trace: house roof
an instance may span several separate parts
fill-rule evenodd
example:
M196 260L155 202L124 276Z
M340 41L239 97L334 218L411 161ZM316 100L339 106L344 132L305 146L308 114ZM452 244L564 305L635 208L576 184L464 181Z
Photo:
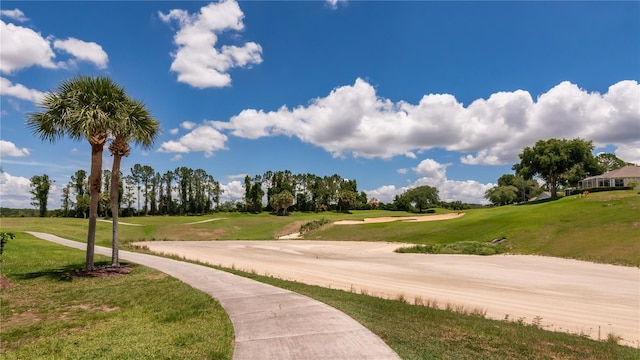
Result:
M600 175L588 177L583 180L586 180L600 178L640 178L640 166L632 165L628 165L621 168L614 170L606 172Z

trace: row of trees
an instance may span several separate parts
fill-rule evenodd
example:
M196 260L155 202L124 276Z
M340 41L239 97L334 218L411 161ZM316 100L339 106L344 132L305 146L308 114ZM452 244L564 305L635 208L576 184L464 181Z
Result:
M253 212L259 212L263 210L286 213L289 208L296 211L324 211L328 210L345 211L352 209L369 209L375 207L377 203L376 199L367 200L367 195L363 192L358 192L356 180L346 179L337 174L322 177L314 174L294 174L288 170L283 171L267 171L263 175L249 176L244 177L244 211ZM263 208L263 199L266 194L266 208Z
M563 139L538 140L533 147L525 147L519 155L520 162L513 165L514 174L504 174L498 180L498 185L486 191L485 196L493 205L503 205L526 201L538 195L544 190L548 190L553 198L557 198L557 192L560 187L576 187L579 181L588 176L600 174L623 167L630 164L610 153L603 153L593 157L594 146L592 141L576 138L571 140ZM544 181L544 186L540 187L534 176Z
M104 187L99 203L98 214L105 216L113 216L113 211L119 211L121 216L142 215L167 215L202 214L211 212L218 207L222 190L219 183L212 176L202 169L195 170L185 167L179 167L172 171L167 171L162 174L146 165L135 164L129 176L119 177L118 188L117 209L109 208L111 187L112 171L104 170L102 175ZM71 178L70 182L62 189L62 206L63 216L84 217L86 209L86 191L87 187L86 174L85 170L78 170Z

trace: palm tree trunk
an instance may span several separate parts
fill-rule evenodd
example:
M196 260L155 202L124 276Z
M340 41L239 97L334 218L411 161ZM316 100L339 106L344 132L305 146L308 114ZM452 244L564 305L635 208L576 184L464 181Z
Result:
M91 166L90 179L90 200L89 219L86 256L85 270L90 271L94 270L94 263L95 241L97 218L97 212L101 188L102 160L102 156L104 141L97 144L92 144Z
M119 218L119 205L118 201L119 195L119 186L118 188L120 173L121 156L115 153L112 166L112 172L110 190L110 195L112 218L112 266L119 266L119 226L118 222Z

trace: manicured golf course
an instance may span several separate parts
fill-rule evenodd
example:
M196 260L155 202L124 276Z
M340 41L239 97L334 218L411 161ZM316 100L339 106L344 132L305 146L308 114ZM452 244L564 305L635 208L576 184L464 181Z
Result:
M337 221L394 216L416 216L416 214L377 211L355 212L348 214L326 213L295 213L287 217L230 213L221 213L206 217L146 217L121 219L120 234L125 248L132 242L171 240L183 241L224 240L269 240L298 231L301 225L324 218L331 223L306 233L300 241L319 240L394 242L412 244L451 244L465 242L489 243L500 238L510 253L542 255L608 264L636 271L640 257L640 227L637 213L640 206L640 195L630 190L592 194L588 197L569 197L547 203L469 210L462 217L444 221L413 222L397 221L345 226L330 224ZM2 230L16 233L17 237L6 244L2 273L13 285L2 290L2 352L9 358L20 358L29 353L49 354L55 348L63 358L89 352L94 348L112 348L114 358L136 358L145 353L144 346L158 342L175 343L174 338L189 339L188 345L158 347L157 357L186 358L230 358L233 345L233 330L223 316L211 315L220 310L214 300L195 315L175 316L175 326L170 332L171 342L152 331L142 331L138 337L117 337L117 345L108 345L122 326L128 331L153 326L158 319L152 316L131 317L125 313L131 303L141 307L154 306L147 295L125 290L140 275L156 280L172 281L160 274L136 265L127 276L103 279L77 278L69 275L72 270L82 268L82 252L53 246L28 236L22 231L40 231L79 241L86 237L86 219L2 218ZM456 308L456 304L430 304L430 297L383 299L370 296L368 289L360 287L343 291L264 276L259 272L245 275L308 295L340 309L360 322L386 341L403 358L571 358L634 359L639 353L632 340L624 346L615 332L601 331L598 342L594 329L575 329L572 335L540 329L543 319L526 318L485 319L482 311L466 306ZM220 324L207 329L216 333L209 336L194 336L181 327L192 321ZM98 222L97 245L110 246L110 223ZM197 298L199 291L167 284L172 290L158 293ZM60 333L60 329L66 329L64 340L55 341L46 334ZM203 337L220 339L218 345L198 340ZM92 296L108 291L113 297ZM110 322L115 323L113 330L107 329ZM446 214L444 210L437 210L436 215Z

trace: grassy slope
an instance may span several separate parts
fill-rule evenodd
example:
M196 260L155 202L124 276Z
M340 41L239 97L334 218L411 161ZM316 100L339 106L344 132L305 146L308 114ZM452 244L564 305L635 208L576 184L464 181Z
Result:
M140 266L135 266L131 273L123 277L100 278L69 277L69 273L75 269L83 269L85 252L36 239L26 234L17 233L16 238L9 241L2 256L2 275L10 279L14 285L1 291L0 323L2 330L0 357L4 359L50 358L67 359L73 358L152 359L187 359L202 358L231 359L233 351L233 328L227 315L218 303L209 296L159 272ZM96 261L106 261L105 257L97 256Z
M497 238L506 237L512 248L511 252L525 254L536 254L593 261L607 263L640 266L640 195L631 191L615 191L617 192L595 193L583 198L573 196L550 202L530 205L508 206L486 209L468 210L466 215L458 219L443 221L415 223L385 223L349 226L335 226L310 233L305 237L311 239L351 240L374 241L394 241L421 244L452 243L462 241L490 241Z

